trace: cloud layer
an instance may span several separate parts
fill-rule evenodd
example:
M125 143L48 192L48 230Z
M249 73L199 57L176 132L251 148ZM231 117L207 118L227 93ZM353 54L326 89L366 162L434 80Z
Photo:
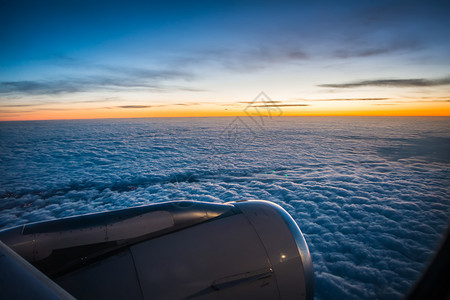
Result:
M59 217L171 200L191 200L222 202L246 199L264 199L280 204L294 217L305 235L312 255L316 278L316 299L356 299L379 298L401 299L419 277L433 253L446 227L450 213L450 166L450 124L446 118L281 118L266 119L262 125L249 118L241 118L236 122L229 118L165 119L138 119L20 122L2 122L0 129L0 228Z
M45 95L52 95L70 93L88 92L102 90L126 89L167 90L173 89L183 90L189 88L171 86L166 84L166 80L172 80L181 79L186 80L191 79L193 75L186 72L161 69L155 69L131 67L126 67L114 65L107 65L91 64L71 58L66 58L62 66L67 70L76 70L86 72L83 76L60 75L58 79L51 78L47 78L40 80L29 80L7 81L0 82L0 94ZM192 87L191 91L196 91Z
M339 88L353 88L369 86L386 87L432 87L439 86L450 85L450 77L444 77L446 78L430 79L425 79L421 78L415 79L391 79L369 80L365 80L352 82L348 83L328 84L323 84L319 85L320 87Z

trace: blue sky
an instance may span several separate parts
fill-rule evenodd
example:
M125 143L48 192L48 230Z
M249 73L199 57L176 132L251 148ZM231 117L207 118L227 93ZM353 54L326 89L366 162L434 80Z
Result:
M232 112L242 111L239 102L252 100L262 89L276 101L291 104L308 104L292 110L348 110L358 102L362 109L411 109L408 105L428 102L426 108L449 111L450 71L450 41L446 31L450 26L450 4L445 1L150 1L3 1L0 5L0 113L2 119L32 118L43 112L50 118L72 111L83 117L83 112L105 116L105 109L116 112L119 107L142 107L149 116L162 110L174 111L181 106L191 110L216 111L228 109Z

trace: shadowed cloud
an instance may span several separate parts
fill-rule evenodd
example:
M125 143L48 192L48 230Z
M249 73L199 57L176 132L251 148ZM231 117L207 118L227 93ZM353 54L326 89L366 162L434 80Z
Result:
M179 90L197 92L202 90L189 87L175 86L168 85L163 83L164 81L181 79L184 80L190 80L194 77L187 72L127 67L120 66L92 65L72 59L65 61L66 67L95 71L98 75L82 77L71 77L65 76L61 79L26 80L10 81L6 81L0 82L0 94L16 94L39 95L52 95L70 93L86 92L102 90L117 90L144 89L156 91L162 91Z
M133 82L132 80L107 78L94 78L90 79L72 79L48 81L25 81L3 82L0 83L0 94L19 93L33 95L51 95L67 93L72 93L94 91L100 89L131 88L140 88L155 89L162 88L162 86L154 83L144 82Z
M288 44L281 47L270 46L258 47L243 49L224 48L206 49L201 49L186 55L181 55L172 62L172 65L177 67L194 66L201 64L213 64L218 65L226 70L244 72L251 72L258 71L277 64L284 63L289 63L306 60L311 57L303 50Z
M338 49L332 53L332 57L339 58L361 58L382 55L394 53L398 52L413 51L417 51L423 47L419 41L406 39L397 41L383 46L374 45L364 46L361 45L361 37L351 40L345 41L346 49Z
M200 118L196 119L105 119L101 120L1 123L0 164L0 228L49 219L180 199L223 203L247 199L262 199L282 205L297 222L306 238L313 258L317 286L315 299L401 299L420 275L447 225L449 208L449 146L448 121L444 119L422 118L275 118L267 120L265 133L259 135L255 142L249 144L247 131L234 131L243 143L236 146L235 140L224 139L223 130L231 121L227 118ZM232 155L218 154L211 144L233 150Z
M31 81L23 80L25 81L20 81L0 82L0 94L15 93L20 93L36 95L37 94L54 94L76 92L80 92L80 85L73 82L65 81Z
M44 104L40 104L38 103L36 104L14 104L0 105L1 107L6 108L17 108L28 107L32 107L42 105Z
M324 101L378 101L391 100L391 98L332 98L330 99L316 99L312 100L300 99L298 100L309 101L319 102Z
M127 105L117 106L117 108L132 109L136 109L153 108L157 108L175 106L193 106L205 104L210 104L209 102L201 103L195 102L191 102L193 103L181 103L169 104L149 105Z
M268 104L266 105L252 105L249 107L297 107L308 106L312 106L309 104Z
M357 81L348 83L326 84L322 84L318 85L319 87L338 88L353 88L369 86L400 87L432 87L437 86L450 85L450 77L444 77L446 78L432 79L425 79L421 78L415 79L391 79L369 80Z
M136 109L149 108L153 106L139 105L125 105L123 106L118 106L119 108L130 109Z
M263 101L241 101L237 103L248 104L250 104L267 103ZM276 101L272 100L269 102L274 103L282 103L282 101Z

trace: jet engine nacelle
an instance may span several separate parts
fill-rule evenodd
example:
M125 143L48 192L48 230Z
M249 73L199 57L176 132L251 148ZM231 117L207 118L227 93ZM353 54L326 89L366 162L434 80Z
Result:
M85 299L313 299L314 289L314 278L312 262L306 241L296 223L286 211L279 206L267 201L253 200L220 204L189 201L169 202L29 224L0 231L1 241L74 297ZM0 295L7 297L17 288L25 292L28 284L13 276ZM0 268L0 273L8 271L4 268Z

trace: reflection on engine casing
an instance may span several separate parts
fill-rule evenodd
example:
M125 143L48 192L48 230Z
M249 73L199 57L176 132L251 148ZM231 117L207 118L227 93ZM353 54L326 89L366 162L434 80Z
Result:
M83 299L281 299L313 299L314 289L314 278L312 262L306 242L296 223L284 209L270 202L256 200L221 204L188 201L170 202L30 224L0 231L0 240L75 297Z

